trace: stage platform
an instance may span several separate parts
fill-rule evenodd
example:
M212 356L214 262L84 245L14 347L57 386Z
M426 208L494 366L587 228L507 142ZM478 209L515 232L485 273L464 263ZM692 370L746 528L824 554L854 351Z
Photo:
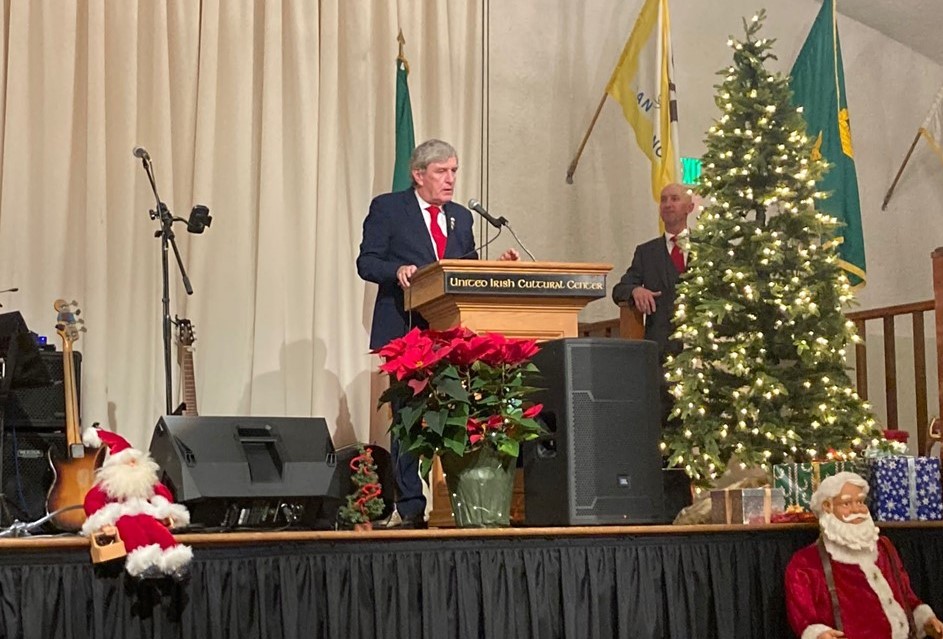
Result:
M814 540L818 530L812 525L756 526L648 526L351 532L245 532L179 535L178 540L193 545L195 557L189 582L135 583L116 566L92 567L86 540L76 536L0 540L0 637L34 639L55 637L150 638L456 638L565 638L791 639L785 618L781 575L793 551ZM940 614L943 602L943 523L883 524L882 528L898 547L917 593Z

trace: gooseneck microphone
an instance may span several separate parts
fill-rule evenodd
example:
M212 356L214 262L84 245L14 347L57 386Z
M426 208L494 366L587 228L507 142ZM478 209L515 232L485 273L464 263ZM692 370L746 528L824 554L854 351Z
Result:
M475 211L496 228L500 230L504 227L508 228L517 243L531 259L533 261L537 260L521 241L516 234L506 218L502 216L496 218L487 211L478 200L473 198L468 203L468 207Z
M500 229L503 226L507 225L508 221L503 217L496 218L487 211L478 200L473 198L468 203L468 207L472 210L476 211L479 214L493 226Z
M148 153L144 148L140 146L136 146L133 150L133 156L149 162L150 161L150 157Z

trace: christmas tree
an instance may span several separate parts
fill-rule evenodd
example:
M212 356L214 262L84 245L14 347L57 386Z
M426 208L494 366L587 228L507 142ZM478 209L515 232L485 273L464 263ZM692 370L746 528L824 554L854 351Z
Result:
M368 524L382 515L384 508L384 503L381 497L382 487L379 481L371 449L358 445L358 455L351 460L349 466L352 471L351 482L354 487L351 493L347 497L347 503L339 509L339 516L341 520L351 525L360 524Z
M724 471L733 454L745 465L766 467L787 458L798 461L822 458L829 449L854 452L867 446L878 431L868 406L856 393L845 370L845 347L857 338L853 323L844 318L843 309L852 299L852 290L838 263L835 219L814 210L816 200L828 195L816 191L816 184L827 168L806 134L801 111L790 105L789 78L764 67L773 56L771 40L758 37L765 13L761 12L749 22L744 21L746 39L727 41L733 50L733 65L719 72L723 79L714 99L722 114L709 129L699 192L706 203L689 243L689 267L679 283L674 323L685 350L665 364L676 405L662 445L671 465L683 467L695 481L704 485Z

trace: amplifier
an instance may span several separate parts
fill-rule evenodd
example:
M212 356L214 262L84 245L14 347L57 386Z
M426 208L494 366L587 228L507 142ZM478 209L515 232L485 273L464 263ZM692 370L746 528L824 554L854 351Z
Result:
M63 382L63 355L61 351L41 351L40 357L49 374L52 383L45 386L12 389L3 408L4 429L19 429L49 431L60 431L65 429L65 400ZM77 391L77 401L81 407L81 353L73 351Z
M66 454L65 434L61 433L41 432L21 432L11 429L2 433L0 450L2 474L0 478L0 497L4 500L0 507L0 526L7 526L13 523L13 519L25 522L32 522L41 518L46 514L45 503L47 493L54 479L54 473L47 458L51 450L61 458Z

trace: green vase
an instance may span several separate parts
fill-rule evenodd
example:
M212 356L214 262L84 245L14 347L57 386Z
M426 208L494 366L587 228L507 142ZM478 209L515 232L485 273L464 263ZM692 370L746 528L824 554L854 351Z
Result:
M516 458L499 452L489 447L483 447L461 456L448 452L441 456L441 460L449 493L454 519L458 527L469 528L508 527L510 522L510 512L516 464Z

